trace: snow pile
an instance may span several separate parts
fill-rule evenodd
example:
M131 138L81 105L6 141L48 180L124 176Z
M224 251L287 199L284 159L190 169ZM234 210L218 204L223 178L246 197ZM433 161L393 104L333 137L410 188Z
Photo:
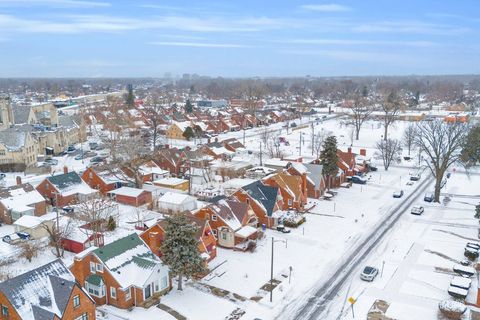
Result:
M444 300L439 303L439 308L442 313L450 319L460 319L461 315L465 313L467 309L465 305L463 303L455 301L449 300Z

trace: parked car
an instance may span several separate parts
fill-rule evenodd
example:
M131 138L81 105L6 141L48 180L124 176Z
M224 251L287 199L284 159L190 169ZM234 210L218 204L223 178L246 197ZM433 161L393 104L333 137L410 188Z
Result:
M357 184L366 184L367 182L368 181L364 178L359 176L357 176L356 175L351 177L351 182Z
M67 150L67 154L68 152L69 154L75 152L76 150L75 146L68 146Z
M378 274L378 269L374 267L368 266L366 266L363 270L361 274L360 273L360 278L365 281L369 281L369 282L373 281Z
M427 202L432 202L434 201L434 197L433 193L426 193L424 197L424 201Z
M48 159L44 161L43 165L46 166L53 166L58 164L58 160L54 159Z
M294 122L293 121L290 125L291 128L293 128L297 127L297 124Z
M0 180L4 179L6 176L6 174L2 173L0 173Z
M19 232L8 235L6 235L2 238L2 242L3 241L10 244L15 244L22 241L23 240L28 240L30 239L30 235L28 233L24 232Z
M399 198L403 197L404 193L404 191L402 190L398 190L394 192L393 195L394 198Z
M90 161L90 163L100 163L104 161L104 158L100 156L95 156L97 157L93 157Z
M420 215L424 213L424 208L421 206L413 206L411 210L411 214L418 215Z
M97 142L91 142L89 143L89 147L92 151L93 150L97 149L99 145L98 144Z
M277 225L276 229L278 230L276 231L279 231L283 233L290 233L291 231L291 230L287 228L283 225Z
M84 154L80 154L74 157L76 158L73 159L77 160L81 160L86 158L86 155Z
M410 180L412 181L416 181L420 180L421 176L420 174L414 174L410 176Z
M74 211L74 207L66 206L61 209L66 213L73 213Z
M93 157L97 156L97 153L93 151L88 151L84 153L85 157Z

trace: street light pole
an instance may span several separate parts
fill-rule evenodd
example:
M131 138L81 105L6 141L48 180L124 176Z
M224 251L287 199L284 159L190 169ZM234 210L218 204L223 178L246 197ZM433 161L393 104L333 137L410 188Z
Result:
M273 300L273 272L274 254L274 246L275 242L284 242L286 245L286 249L288 244L288 243L286 239L284 240L275 240L273 236L272 238L271 259L271 263L270 286L270 302L274 301Z

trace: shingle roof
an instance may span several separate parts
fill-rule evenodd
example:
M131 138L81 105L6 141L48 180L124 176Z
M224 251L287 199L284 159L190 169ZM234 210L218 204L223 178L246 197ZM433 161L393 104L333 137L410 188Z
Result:
M51 182L57 189L61 190L72 186L73 185L79 184L83 183L79 175L75 172L67 172L69 173L47 177L47 180Z
M272 216L273 212L277 199L278 192L278 188L265 185L259 181L256 181L248 185L242 187L243 190L251 197L256 200L264 207L266 212L268 216Z
M28 123L28 118L31 112L31 106L25 105L19 105L12 108L12 109L14 117L14 123L17 124L24 124Z
M75 285L74 277L59 258L47 264L13 278L0 283L0 290L6 297L16 310L22 319L33 319L38 320L51 319L52 313L57 314L61 319L68 302L68 300Z

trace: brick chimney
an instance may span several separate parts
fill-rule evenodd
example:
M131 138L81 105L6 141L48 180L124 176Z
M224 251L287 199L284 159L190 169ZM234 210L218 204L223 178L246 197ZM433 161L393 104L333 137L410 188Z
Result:
M307 192L307 173L302 173L301 177L302 181L302 192L305 196L306 198Z
M21 185L22 183L22 178L20 176L16 176L16 183L17 185Z
M67 174L68 172L68 167L66 166L64 166L63 169L64 174Z
M360 149L360 155L362 156L366 156L366 149Z
M157 232L150 232L149 235L149 246L151 250L156 256L160 256L160 247L161 243L160 238L160 234Z
M348 153L351 154L352 152L352 148L350 147L348 147Z

